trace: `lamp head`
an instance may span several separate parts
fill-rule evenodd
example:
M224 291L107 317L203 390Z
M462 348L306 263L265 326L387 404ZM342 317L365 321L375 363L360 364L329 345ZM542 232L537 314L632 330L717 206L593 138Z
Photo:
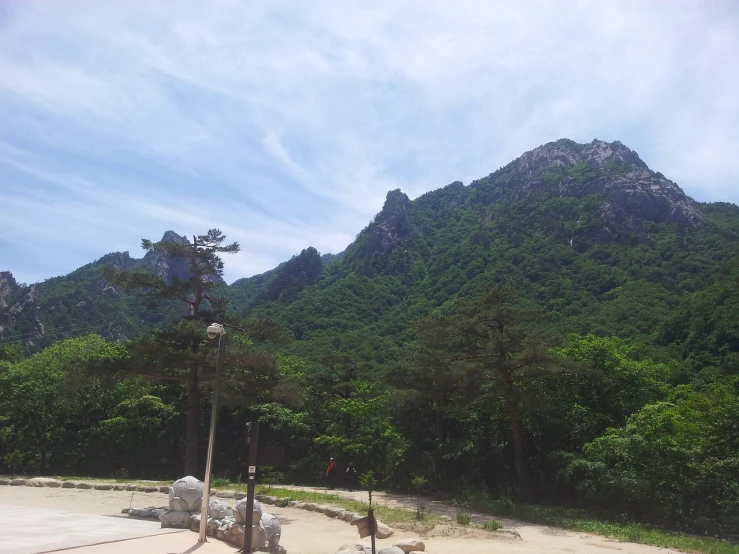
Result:
M207 327L207 336L211 339L215 338L224 332L223 326L216 323L214 323Z

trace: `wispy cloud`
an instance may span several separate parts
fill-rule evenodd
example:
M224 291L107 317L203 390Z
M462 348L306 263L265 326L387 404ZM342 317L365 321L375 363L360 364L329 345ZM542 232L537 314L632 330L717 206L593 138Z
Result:
M64 273L115 248L137 251L140 237L158 238L166 228L190 234L216 225L242 244L243 252L227 261L228 280L269 269L307 245L334 252L341 250L381 207L387 190L400 187L413 197L457 179L466 181L486 175L525 151L555 138L621 140L699 200L739 200L739 8L734 2L535 1L505 4L482 1L281 2L196 1L150 3L29 1L4 4L0 14L0 226L0 265L28 281Z

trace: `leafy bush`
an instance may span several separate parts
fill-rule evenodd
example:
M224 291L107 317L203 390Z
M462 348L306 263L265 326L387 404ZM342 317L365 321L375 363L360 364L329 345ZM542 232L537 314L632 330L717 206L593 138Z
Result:
M496 531L503 528L503 524L500 521L496 520L490 520L483 523L483 528L488 531Z
M456 513L456 521L461 525L466 526L470 524L471 518L470 514L466 512L462 511Z

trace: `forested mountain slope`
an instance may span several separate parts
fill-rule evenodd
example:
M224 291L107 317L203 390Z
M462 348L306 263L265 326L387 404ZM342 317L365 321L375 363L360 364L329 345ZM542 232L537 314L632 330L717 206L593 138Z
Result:
M739 252L739 208L730 204L700 204L687 197L679 187L659 173L649 170L634 152L619 143L594 142L585 146L563 140L538 148L492 174L465 187L459 181L410 201L400 190L388 193L385 206L338 261L295 296L294 288L286 300L273 290L274 302L240 303L235 297L230 308L246 315L275 317L285 322L309 351L341 342L345 348L370 347L379 362L388 359L394 348L412 339L410 325L417 317L497 281L516 285L526 296L552 314L552 323L562 332L621 336L660 357L662 348L669 348L699 363L732 363L718 344L738 345L736 329L719 328L704 319L738 298L721 280L731 270ZM698 311L692 308L699 301L703 307Z
M410 324L418 317L494 282L510 282L550 313L560 331L620 336L652 350L670 346L700 364L728 360L719 344L736 330L712 326L710 319L735 296L723 286L720 277L730 271L739 251L739 208L731 204L698 204L661 173L650 170L637 154L619 142L579 144L564 139L532 150L499 170L466 186L459 181L411 200L399 190L389 192L383 209L340 256L320 255L312 247L265 274L239 280L221 290L230 301L230 310L243 315L275 318L284 322L299 340L294 348L310 351L341 343L345 348L370 347L379 362L390 358L394 348L411 340ZM112 265L121 269L152 271L165 278L185 276L188 270L151 253L137 260L126 252L108 255L70 274L28 287L17 287L10 274L3 274L4 288L0 287L0 340L26 341L31 350L60 338L93 331L113 340L129 339L160 325L178 314L147 313L134 294L121 294L102 278L102 265ZM163 240L184 240L168 230Z

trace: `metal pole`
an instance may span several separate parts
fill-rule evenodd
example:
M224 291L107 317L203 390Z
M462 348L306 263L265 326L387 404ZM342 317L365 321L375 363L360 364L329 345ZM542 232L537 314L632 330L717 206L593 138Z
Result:
M206 542L206 534L210 491L212 460L214 445L216 424L218 411L218 404L220 395L225 337L225 331L222 330L219 336L218 351L212 403L212 410L209 435L209 439L206 464L204 489L201 510L201 518L198 542L202 543Z
M374 512L371 506L368 511L370 530L371 544L372 554L376 554L375 537L376 531L375 527L375 523Z
M248 554L252 554L252 528L253 508L255 492L255 477L258 455L259 422L255 421L251 423L249 446L247 497L244 536L241 552Z

